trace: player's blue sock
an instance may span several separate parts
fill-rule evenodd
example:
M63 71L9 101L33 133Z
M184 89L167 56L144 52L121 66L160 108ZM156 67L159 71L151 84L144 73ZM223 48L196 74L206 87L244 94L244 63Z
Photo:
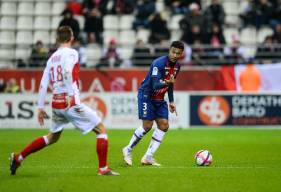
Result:
M152 136L152 138L149 146L147 151L145 155L151 157L153 156L156 151L159 147L163 139L166 132L163 131L157 128L156 128Z
M140 126L140 127L136 129L128 145L127 144L127 148L129 152L132 151L132 150L139 142L142 138L147 132L144 130L142 126Z

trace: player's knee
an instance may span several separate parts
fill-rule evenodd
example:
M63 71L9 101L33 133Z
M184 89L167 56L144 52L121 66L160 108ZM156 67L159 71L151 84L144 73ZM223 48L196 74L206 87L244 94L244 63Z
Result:
M106 129L104 125L101 123L100 123L95 127L94 126L93 131L97 134L102 134L106 133Z
M54 144L55 143L59 140L60 136L60 133L51 133L47 135L48 141L48 145Z
M149 132L150 131L152 127L148 126L142 128L146 131L144 132Z
M159 129L165 132L167 132L169 128L169 125L167 121L167 123L165 122L166 123L161 123L158 127Z
M151 129L153 125L153 121L143 121L143 129L147 132L149 132Z
M59 139L60 138L54 137L50 139L49 140L49 145L56 143Z

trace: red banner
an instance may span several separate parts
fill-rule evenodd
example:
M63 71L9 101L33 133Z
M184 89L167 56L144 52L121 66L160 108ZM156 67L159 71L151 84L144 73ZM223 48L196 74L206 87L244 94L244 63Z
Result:
M137 69L132 69L130 70L103 70L99 71L95 70L81 70L80 75L80 85L82 92L92 92L115 91L136 91L147 73L147 69L143 70ZM216 90L218 82L221 79L219 70L205 71L207 70L182 70L179 74L175 84L175 90L182 91L195 91ZM40 84L40 80L43 72L40 70L0 70L0 79L3 79L6 83L10 79L15 79L20 87L21 92L26 93L36 93L38 90Z

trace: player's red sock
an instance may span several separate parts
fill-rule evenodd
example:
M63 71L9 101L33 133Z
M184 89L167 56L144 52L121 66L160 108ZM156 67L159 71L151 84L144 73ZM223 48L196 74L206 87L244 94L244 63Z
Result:
M45 142L46 138L44 140L44 137L40 137L38 138L33 141L28 145L18 154L16 158L18 159L18 156L21 155L23 159L24 158L30 154L35 152L45 147L46 145L47 147L47 142L46 140Z
M99 168L103 168L103 167L107 166L107 159L108 147L108 143L107 136L105 134L101 134L97 136L96 148L99 162Z

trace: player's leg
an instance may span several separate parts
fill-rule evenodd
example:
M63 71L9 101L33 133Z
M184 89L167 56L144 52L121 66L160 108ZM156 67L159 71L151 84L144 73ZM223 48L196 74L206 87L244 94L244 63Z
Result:
M52 117L52 126L49 134L35 139L29 144L21 151L18 153L11 153L10 158L10 171L11 175L15 175L16 173L17 168L20 166L22 161L29 155L46 147L47 146L52 144L58 141L60 137L62 131L66 123L68 123L68 122L60 112L60 110L53 110Z
M153 133L151 141L149 146L144 157L145 157L145 159L152 162L152 164L156 165L159 163L157 163L156 163L153 157L154 153L156 152L160 145L163 140L164 137L166 132L167 132L169 126L168 124L168 120L166 119L157 119L156 121L157 125L157 129L156 127ZM160 164L158 165L159 166Z
M98 157L99 163L99 167L98 174L101 175L119 175L119 173L112 171L112 169L108 167L108 161L107 163L108 157L107 159L108 153L108 137L106 131L106 129L103 123L99 123L93 130L96 134L97 135L96 138L97 138L96 143L96 150Z
M96 134L96 150L99 162L99 166L98 173L100 175L120 175L117 173L112 171L108 166L107 158L108 150L108 138L105 127L102 122L101 124L101 119L97 114L97 113L84 104L82 104L73 107L69 109L67 114L68 118L77 128L81 130L83 134L87 134L89 132L94 131Z
M153 121L143 120L142 122L142 126L141 126L135 130L129 143L126 147L126 149L130 152L132 151L134 147L138 144L145 134L149 132L151 129L153 125Z
M23 149L23 150L16 154L15 153L11 153L10 160L10 171L11 175L15 175L16 173L17 168L21 165L21 163L25 158L31 154L40 150L53 143L57 142L60 136L61 132L56 132L58 133L50 133L47 135L37 138L34 140Z
M124 160L127 165L131 166L132 164L132 157L131 153L133 149L140 141L146 133L150 131L153 125L154 113L153 106L150 100L146 98L143 97L141 93L139 93L138 96L138 105L139 119L143 120L142 121L142 126L141 126L135 130L129 142L129 144L122 149Z
M153 157L154 153L156 152L160 145L163 139L165 134L168 130L169 126L168 119L168 110L166 102L161 102L163 103L159 103L155 104L157 108L156 112L157 118L156 120L157 128L155 128L154 132L153 132L151 141L147 150L145 154L142 159L142 164L147 165L151 165L160 166L160 164L156 162L154 158Z
M143 120L142 122L142 126L136 129L132 136L130 142L129 140L129 144L122 149L124 160L127 165L131 166L132 164L132 157L131 152L133 149L140 141L146 133L150 131L153 125L153 121Z

